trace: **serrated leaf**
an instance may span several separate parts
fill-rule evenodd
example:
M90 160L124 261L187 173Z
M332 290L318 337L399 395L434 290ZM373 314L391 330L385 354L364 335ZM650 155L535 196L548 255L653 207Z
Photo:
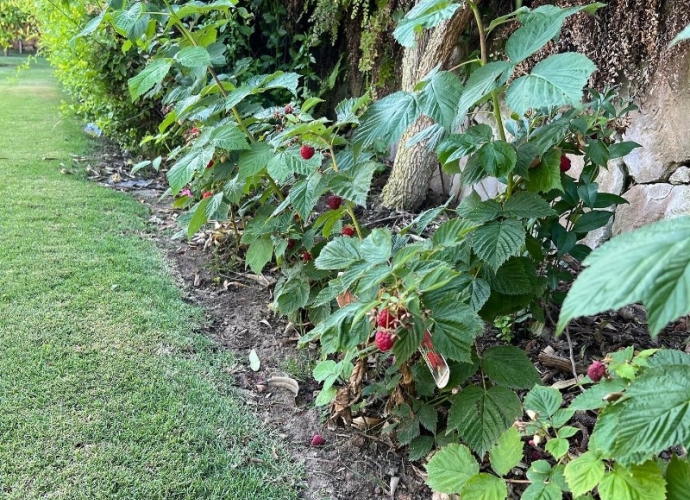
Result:
M648 311L648 326L653 337L669 322L690 312L690 217L685 216L652 224L632 232L617 236L590 254L584 262L586 268L575 281L562 307L557 331L561 333L569 321L575 317L594 314L611 309L617 309L627 304L642 302Z
M572 231L575 233L584 234L605 226L614 214L612 211L603 211L597 210L582 214L577 220L573 226Z
M375 162L368 162L360 164L355 168L346 172L342 172L331 180L329 186L333 193L360 206L366 205L367 199L371 186L372 178L378 166Z
M419 460L423 458L430 452L433 447L434 443L434 438L430 436L421 435L414 438L409 444L409 448L408 457L410 461L415 461Z
M514 67L511 63L503 61L495 61L484 65L476 70L470 75L460 99L457 111L459 115L463 115L475 104L494 90L499 88L506 82Z
M637 148L642 147L640 144L633 141L622 141L610 145L608 149L610 154L610 159L613 159L623 157L627 155Z
M413 7L398 24L393 33L394 38L403 46L410 48L415 46L415 35L417 31L426 28L433 28L443 21L451 18L460 5L456 2L445 0L422 0Z
M468 448L460 444L451 444L444 447L434 454L426 467L428 475L427 483L430 488L441 493L451 494L460 492L464 484L473 476L479 472L479 465Z
M417 412L417 416L422 426L431 432L435 434L436 432L438 417L438 411L435 406L430 405L426 404L421 406Z
M133 102L142 95L149 91L156 85L160 84L167 75L172 65L171 59L157 59L149 64L138 74L134 77L128 80L128 88Z
M540 383L541 380L539 374L524 350L518 348L513 346L506 345L491 347L485 350L481 359L481 366L487 376L495 383L505 387L526 389Z
M568 452L569 448L569 442L564 438L555 438L548 441L545 446L545 450L558 460Z
M506 91L506 102L511 109L521 116L531 109L539 109L545 107L556 107L567 106L580 107L583 95L583 89L589 78L596 68L593 62L581 54L569 52L550 56L536 65L529 75L523 76L515 80Z
M217 127L216 127L211 134L209 140L214 146L229 150L245 150L250 149L246 136L238 126L232 123L228 123Z
M471 283L470 294L471 292L470 303L471 308L476 312L480 310L490 297L491 292L491 288L488 282L481 278L474 278Z
M206 207L211 199L206 198L197 203L189 212L193 214L188 225L187 230L187 237L191 239L194 234L207 222L208 218L206 212Z
M272 89L281 88L289 90L294 95L296 95L299 82L300 75L296 73L278 71L266 77L266 79L262 82L261 87L265 89Z
M665 482L660 469L655 461L649 461L643 464L627 468L616 462L613 470L605 475L600 482L598 489L601 500L665 500Z
M261 363L257 353L255 349L252 349L249 354L248 358L250 366L250 369L255 372L259 370L261 365Z
M597 486L604 475L605 471L605 467L604 463L598 455L590 451L583 454L574 460L568 463L565 468L565 477L571 492L575 498L588 492Z
M391 255L392 249L392 236L389 230L376 228L361 242L360 253L365 261L371 264L382 264L387 262Z
M511 257L519 254L525 242L526 234L524 227L516 220L508 220L491 222L480 227L474 230L472 242L472 247L480 258L485 261L495 270Z
M329 270L344 269L349 267L356 262L362 260L362 256L360 250L359 240L355 238L345 237L338 237L327 244L321 251L314 263L317 269Z
M190 46L182 49L175 55L175 60L183 66L189 68L206 67L211 65L211 57L208 51L204 47L194 46Z
M526 186L529 191L546 193L554 189L558 189L559 191L563 191L563 186L561 181L560 162L561 153L556 149L550 149L542 158L542 160L538 166L529 170L530 178L525 182Z
M257 174L263 170L274 155L274 152L270 146L264 142L255 142L250 145L250 149L242 151L239 157L238 163L239 169L239 177L242 179L246 179Z
M309 300L310 292L310 288L309 283L305 280L290 280L280 294L277 294L275 301L280 312L285 315L291 314L306 306Z
M666 470L665 477L667 484L667 500L690 500L690 488L687 487L690 485L690 464L686 458L682 459L674 455L671 460Z
M506 500L508 493L506 483L501 479L488 473L481 473L472 477L466 482L461 491L461 498L464 500Z
M124 36L129 36L130 32L144 12L144 6L142 2L134 2L128 9L124 10L116 11L113 19L114 23L113 23L118 32Z
M457 76L453 73L445 71L441 71L433 74L431 78L427 80L424 87L418 96L418 103L421 111L449 131L456 114L457 104L462 92L462 84Z
M468 234L478 226L474 223L460 218L454 218L442 223L435 232L432 237L432 241L435 246L453 246L463 242Z
M417 350L422 340L423 336L422 331L416 328L411 328L404 331L396 341L393 346L393 352L396 357L396 361L398 364L406 362Z
M433 320L432 332L434 336L434 345L437 351L449 358L463 362L469 362L474 339L483 331L483 323L476 313L468 306L451 298L439 304L426 304L432 311L431 316Z
M490 449L490 462L493 470L499 476L505 476L519 463L522 458L523 452L523 444L517 428L511 427L499 437L498 442Z
M553 388L540 386L535 386L525 397L523 403L525 410L530 410L539 414L541 418L550 418L558 411L563 401L562 397L559 391Z
M360 125L355 131L353 140L366 148L378 140L382 140L387 145L395 143L406 129L412 124L417 117L418 112L416 99L413 94L401 91L385 97L372 105L360 118Z
M176 194L193 179L195 172L205 169L209 162L213 157L216 148L205 148L201 150L195 149L191 151L186 155L178 160L168 172L166 175L172 192Z
M554 483L535 483L528 486L523 493L520 500L561 500L563 497L561 489Z
M537 272L533 262L528 257L512 257L498 269L494 275L489 271L483 274L492 290L505 295L526 295L535 293L535 277Z
M474 386L468 386L455 397L448 418L448 428L458 430L461 437L481 458L498 439L514 422L521 414L520 401L514 392L506 388L498 386L492 387L487 390Z
M482 145L492 140L493 136L493 130L489 125L483 124L470 126L463 134L453 134L441 143L438 148L439 158L442 163L452 162L477 151Z
M517 155L515 148L511 145L504 141L496 140L483 145L477 152L478 159L489 176L496 177L504 177L511 173L516 165Z
M610 380L605 379L593 385L573 400L569 406L570 409L577 410L594 410L602 408L608 404L603 398L609 394L624 391L628 385L628 381L620 378L614 378Z
M511 196L504 204L503 211L505 215L524 219L539 218L552 216L557 214L556 212L543 197L534 192L524 191L519 191Z
M263 237L252 242L248 248L246 256L246 265L256 274L260 274L267 263L271 260L273 253L273 245L269 237Z

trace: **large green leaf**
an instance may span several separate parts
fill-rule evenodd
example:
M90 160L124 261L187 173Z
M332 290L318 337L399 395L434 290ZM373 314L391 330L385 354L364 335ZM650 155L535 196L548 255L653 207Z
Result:
M273 245L269 237L266 236L253 241L248 248L246 255L246 265L256 274L260 274L267 263L271 260L273 253Z
M562 396L558 390L550 387L536 386L525 396L523 404L525 409L538 413L541 419L547 418L551 418L559 409L562 404L563 400Z
M442 126L449 131L456 114L457 104L460 98L462 91L462 85L458 77L453 73L444 71L440 72L436 72L426 81L424 86L418 96L418 100L420 111L430 117Z
M614 451L616 458L623 464L633 463L642 454L656 454L672 446L687 444L690 437L690 365L671 365L651 368L642 373L630 386L626 393L627 398L620 411Z
M480 473L470 478L463 487L461 493L462 500L506 500L508 493L505 481L493 475L486 473Z
M514 66L510 63L503 61L491 62L475 70L470 76L467 82L458 104L458 114L463 115L476 103L488 95L494 90L499 88L506 82L512 71Z
M425 304L433 311L431 315L433 322L432 332L434 336L434 345L438 352L452 359L463 362L470 362L472 348L474 340L483 330L483 323L476 313L468 306L457 301L452 296L440 303Z
M294 280L290 280L286 286L281 291L281 293L276 296L275 301L281 314L287 315L295 312L306 305L308 303L310 294L310 285L308 281L299 279Z
M479 465L468 448L464 445L452 443L442 448L437 452L433 456L426 467L428 474L427 484L434 490L445 494L459 493L466 482L471 477L479 473Z
M604 397L612 393L624 391L627 387L628 381L621 378L614 378L610 380L604 379L598 383L593 385L574 399L568 407L573 410L594 410L602 408L608 404Z
M134 101L157 85L161 83L168 73L172 65L172 59L157 59L146 66L139 74L128 80L128 86L132 101Z
M478 159L487 173L493 177L502 177L506 176L512 172L516 164L517 158L517 154L515 148L506 142L499 140L487 143L480 148L477 153Z
M124 36L128 36L144 12L144 7L143 2L139 2L137 1L131 5L128 9L117 11L113 18L114 26L118 32Z
M507 388L496 386L486 390L476 386L467 386L454 399L448 418L448 428L458 430L462 439L481 457L496 443L499 438L514 422L522 413L519 399L515 393Z
M371 264L381 264L387 262L391 255L392 249L392 236L389 229L375 229L361 242L360 252L365 261Z
M432 237L432 241L435 246L453 246L464 242L468 234L477 227L476 224L460 218L453 218L441 224Z
M685 217L658 222L635 231L617 236L594 251L584 261L586 268L576 279L561 309L558 327L558 332L562 331L570 320L576 317L594 314L611 309L617 309L629 303L643 302L647 309L650 333L654 336L669 322L690 312L690 217Z
M583 454L574 460L568 463L565 468L565 477L571 492L575 498L588 492L598 485L605 472L605 467L604 463L598 455L590 451Z
M204 47L190 46L191 47L186 47L179 51L175 56L176 61L183 66L190 68L205 67L209 66L211 63L211 57L208 51Z
M612 471L606 474L599 484L598 490L602 500L665 500L665 482L660 469L655 461L648 461L646 463L628 468L617 463Z
M196 149L191 150L188 154L178 160L168 172L167 177L172 193L177 194L186 185L191 181L196 171L205 169L209 162L213 157L216 148L207 147L200 150Z
M561 500L563 496L561 490L557 484L553 483L533 483L526 488L521 497L521 500Z
M522 458L523 452L523 444L517 428L511 427L500 436L497 442L490 450L490 461L492 468L497 475L501 476L505 476L515 467L516 467Z
M511 84L506 93L506 102L511 109L520 115L524 115L528 110L549 107L571 106L579 107L583 96L583 88L596 67L592 61L582 54L574 53L564 53L550 56L536 65L530 73L517 79Z
M667 482L667 500L690 500L690 464L686 458L681 459L674 455L671 460L666 470L665 478Z
M415 46L415 34L425 28L433 28L445 20L450 19L462 4L453 1L443 0L422 0L415 5L398 24L397 28L394 30L393 35L402 46L410 48Z
M341 172L330 181L330 187L332 192L337 195L358 205L365 206L371 186L372 179L375 172L379 165L374 162L367 162L359 165L345 172Z
M615 213L611 211L594 210L583 214L578 218L573 226L572 231L576 233L586 234L587 233L605 226L614 214Z
M489 125L483 124L470 126L463 134L453 134L441 143L438 148L439 157L442 163L452 162L476 151L484 144L492 140L493 134L493 130Z
M328 243L321 251L314 263L318 269L330 270L343 269L362 259L360 248L359 240L355 238L345 237L338 237Z
M258 142L250 144L250 149L241 152L238 163L239 167L239 177L242 179L246 179L257 174L263 170L274 155L274 151L269 145L264 142Z
M395 143L406 129L414 122L418 115L418 108L415 96L410 93L400 91L385 97L372 105L360 118L361 125L356 129L353 140L361 144L365 147L372 145L376 141L381 140L387 145Z
M491 347L485 350L481 359L481 366L487 376L495 383L499 385L511 388L515 388L526 389L540 383L540 376L531 361L526 355L525 351L513 346L506 345Z
M540 164L536 167L529 170L529 178L526 182L526 186L529 191L547 193L553 189L557 189L563 192L563 186L561 180L560 162L561 154L559 150L555 148L548 151L542 158Z
M504 204L503 212L508 216L525 219L547 217L557 214L551 207L545 199L536 193L527 191L519 191L511 196Z
M473 234L472 246L479 257L485 261L495 270L499 268L503 263L511 257L519 254L525 241L526 235L525 229L517 220L509 220L491 222L476 229Z
M245 150L250 148L246 136L238 126L233 123L228 123L219 126L214 129L210 136L210 142L217 147L229 150Z

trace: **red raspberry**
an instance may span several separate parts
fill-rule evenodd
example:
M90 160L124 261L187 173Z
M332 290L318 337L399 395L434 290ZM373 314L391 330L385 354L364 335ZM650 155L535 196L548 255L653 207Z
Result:
M215 163L213 159L208 162L210 163L208 163L206 168L209 169L213 167Z
M571 167L571 161L567 156L563 155L562 154L560 161L560 172L564 172L568 171Z
M346 226L342 229L342 233L340 233L344 236L350 237L354 236L355 232L354 228L350 226Z
M315 153L315 149L307 144L303 144L300 149L300 154L303 159L307 160L311 159L314 155Z
M213 194L213 193L209 191L207 191L202 194L202 199L208 198L214 195Z
M292 114L294 111L293 107L289 104L284 107L284 114Z
M295 245L295 240L291 239L288 239L287 242L287 247L288 249L292 249Z
M312 447L321 446L325 444L325 439L324 441L323 437L318 434L317 434L315 435L314 435L311 441L311 445Z
M605 375L607 370L605 365L599 361L595 361L587 368L587 374L590 379L594 382L599 382L604 375Z
M306 262L308 262L312 260L312 256L309 251L305 251L302 255L302 259Z
M394 339L392 334L388 331L384 330L378 330L375 335L375 344L380 350L384 352L389 351L392 347L394 343Z
M382 328L393 328L396 322L395 316L388 309L384 309L379 312L377 319L377 325Z
M331 210L337 210L341 205L343 201L341 197L334 195L330 195L327 200L327 204Z
M190 129L189 133L192 135L197 135L201 132L200 131L197 127L194 127Z

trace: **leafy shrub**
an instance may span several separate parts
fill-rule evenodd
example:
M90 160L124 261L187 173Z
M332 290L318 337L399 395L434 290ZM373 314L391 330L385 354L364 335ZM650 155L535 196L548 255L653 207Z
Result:
M19 0L0 0L0 50L6 50L11 47L15 40L25 40L33 39L37 37L36 27L33 19L29 12L25 8L24 3Z

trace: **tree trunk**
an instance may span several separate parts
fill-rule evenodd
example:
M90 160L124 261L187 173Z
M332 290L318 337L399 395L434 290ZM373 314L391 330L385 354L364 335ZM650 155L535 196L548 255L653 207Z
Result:
M393 167L388 182L383 191L383 202L386 207L407 210L416 210L425 199L431 177L438 166L438 162L433 152L427 151L425 141L419 142L409 148L404 145L417 133L433 123L427 116L421 116L401 137ZM453 17L431 30L426 30L418 37L415 47L406 49L403 57L402 80L402 90L412 92L415 85L439 64L446 66L451 59L461 33L472 19L472 12L468 7L459 9Z

